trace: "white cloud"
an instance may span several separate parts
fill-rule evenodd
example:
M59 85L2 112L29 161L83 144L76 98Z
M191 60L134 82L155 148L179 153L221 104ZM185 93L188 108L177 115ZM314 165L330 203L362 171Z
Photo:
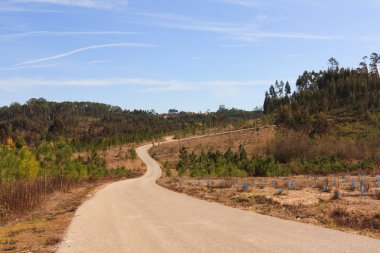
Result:
M81 36L112 35L125 35L138 34L137 32L115 31L33 31L31 32L24 32L20 33L6 34L0 35L0 39L16 39L29 37L36 36Z
M90 65L99 64L108 63L112 62L109 60L92 60L94 61L89 61L84 64Z
M2 5L0 2L0 12L12 12L31 13L65 13L64 11L60 10L46 9L38 8L31 8L7 4L6 5Z
M148 23L151 25L176 29L209 32L222 34L230 39L245 42L253 42L263 38L297 39L300 40L335 40L342 39L342 37L333 35L326 35L292 32L268 32L259 30L256 25L250 24L225 23L221 22L210 22L184 16L165 14L146 13L142 15L156 19L154 22Z
M175 80L158 80L139 78L117 78L95 79L49 79L25 78L17 77L19 78L0 79L0 90L16 92L21 89L41 87L93 87L116 86L141 86L140 92L178 91L184 91L206 89L210 89L216 92L224 89L229 91L243 87L258 86L267 86L273 82L273 80L259 80L237 81L226 80L197 82L186 82Z
M46 64L44 65L33 65L27 66L29 65L22 66L18 66L10 67L0 68L0 71L11 71L25 69L34 69L49 68L58 66L58 64Z
M59 54L42 58L35 59L29 60L16 64L16 66L20 66L25 65L34 64L48 61L55 60L63 58L76 54L86 51L103 48L122 47L153 47L155 46L150 44L136 43L112 43L108 44L102 44L89 46L73 50Z
M12 4L42 4L57 5L61 5L75 7L89 8L102 9L108 9L113 8L119 6L125 6L128 4L128 0L8 0L10 1L5 1L5 3Z

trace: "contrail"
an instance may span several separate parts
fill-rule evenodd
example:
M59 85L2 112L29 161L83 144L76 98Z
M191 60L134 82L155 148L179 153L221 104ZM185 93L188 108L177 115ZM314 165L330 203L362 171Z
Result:
M94 45L73 50L59 54L43 58L41 58L25 61L15 65L16 66L26 65L31 64L39 63L53 60L60 59L66 57L86 51L102 48L121 47L152 47L156 46L151 44L137 43L111 43L109 44L104 44Z

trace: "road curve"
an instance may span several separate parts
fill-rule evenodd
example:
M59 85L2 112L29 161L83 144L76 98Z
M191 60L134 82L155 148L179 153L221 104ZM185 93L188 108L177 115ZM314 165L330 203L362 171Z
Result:
M161 173L158 163L149 156L148 151L152 145L146 145L137 149L138 156L147 164L147 172L143 177L114 183L97 192L94 196L79 207L58 252L63 253L87 253L133 252L165 252L169 253L190 252L293 252L362 252L380 252L380 241L366 237L337 231L306 224L279 219L208 202L170 191L155 184Z

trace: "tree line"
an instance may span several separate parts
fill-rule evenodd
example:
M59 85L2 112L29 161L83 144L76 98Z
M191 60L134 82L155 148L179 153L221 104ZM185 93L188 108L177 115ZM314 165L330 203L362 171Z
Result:
M313 134L323 133L327 130L328 124L326 115L330 112L339 108L345 108L345 111L362 118L370 118L371 113L379 111L380 105L380 78L378 68L380 61L380 57L377 53L373 53L370 57L364 57L357 68L340 68L339 63L335 58L329 59L329 66L327 70L305 72L299 76L295 84L296 89L292 94L289 82L276 81L275 85L270 86L269 90L265 94L265 98L263 107L265 114L277 113L277 123L282 124L295 129L303 129Z
M166 134L180 131L191 132L208 128L224 126L230 124L236 124L242 121L255 118L261 114L261 110L246 111L235 109L227 109L222 106L217 112L209 113L192 113L180 112L173 117L166 118L152 110L148 111L140 110L124 110L119 107L105 104L89 102L65 102L61 103L53 102L41 99L31 99L24 104L15 103L0 108L0 139L3 144L8 138L24 140L28 146L37 147L43 140L56 142L62 138L67 142L77 148L90 145L97 147L101 147L133 142L139 142L158 138Z

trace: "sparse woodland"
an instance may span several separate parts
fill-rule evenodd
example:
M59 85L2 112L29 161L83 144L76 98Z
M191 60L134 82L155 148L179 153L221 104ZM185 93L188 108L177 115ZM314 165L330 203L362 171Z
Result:
M266 155L246 157L243 145L236 154L229 149L223 151L205 150L200 155L188 154L186 149L181 149L176 167L179 175L189 175L193 177L216 176L222 177L237 176L281 176L303 174L325 175L342 172L351 173L355 172L373 174L379 169L380 163L380 79L378 68L380 61L380 56L374 52L369 58L365 56L357 69L340 68L337 60L332 57L329 61L329 66L328 70L317 72L304 72L298 79L296 83L296 90L292 94L289 82L278 81L265 93L264 114L273 116L278 127L275 138L267 144Z
M194 114L182 112L167 118L152 111L145 111L139 110L129 111L113 106L103 104L86 102L67 102L59 103L46 101L45 99L32 99L22 105L17 103L0 108L0 219L5 221L10 214L24 212L33 208L48 194L57 190L66 191L71 187L85 181L93 181L103 177L128 177L132 174L128 168L118 167L111 170L106 168L106 162L103 157L99 156L98 150L106 151L110 146L154 140L168 134L174 134L178 136L190 134L210 128L236 124L259 116L261 111L246 111L221 107L216 113L202 114ZM131 147L128 151L128 159L137 160L137 155L135 149ZM73 155L76 150L89 154L84 157Z
M380 94L380 78L378 70L378 65L380 62L380 56L374 52L370 57L370 64L367 63L368 57L363 57L363 60L356 69L344 68L340 68L337 60L332 57L329 61L330 66L327 70L316 72L310 72L306 71L296 80L296 91L291 93L290 83L281 81L270 87L269 91L265 93L264 111L266 114L277 113L277 123L296 130L302 130L311 135L315 135L327 133L334 124L340 121L362 121L371 125L379 126Z
M227 109L221 106L217 112L204 114L180 112L167 118L157 114L154 110L148 111L138 110L130 111L121 109L120 107L97 103L87 102L51 102L41 99L32 99L23 105L16 103L0 108L0 140L4 144L7 139L22 140L30 147L37 147L43 140L56 142L62 138L76 149L91 148L106 148L113 145L151 140L161 137L166 134L171 134L175 133L179 135L194 133L209 128L238 124L243 121L255 118L261 114L261 110L247 111L235 109Z
M369 57L363 57L363 60L356 69L340 68L337 60L331 57L328 70L316 72L304 72L296 82L296 89L292 94L289 84L281 81L270 87L269 91L265 95L264 110L265 114L275 115L276 124L280 127L275 139L268 147L268 155L273 155L278 163L288 165L290 171L298 171L304 173L302 169L296 169L305 167L320 168L320 170L312 169L311 172L321 172L326 171L325 167L336 168L337 161L342 161L349 164L354 164L361 160L362 166L358 167L366 172L373 173L380 165L380 78L378 68L380 57L376 52ZM351 167L343 164L343 168L349 169Z

